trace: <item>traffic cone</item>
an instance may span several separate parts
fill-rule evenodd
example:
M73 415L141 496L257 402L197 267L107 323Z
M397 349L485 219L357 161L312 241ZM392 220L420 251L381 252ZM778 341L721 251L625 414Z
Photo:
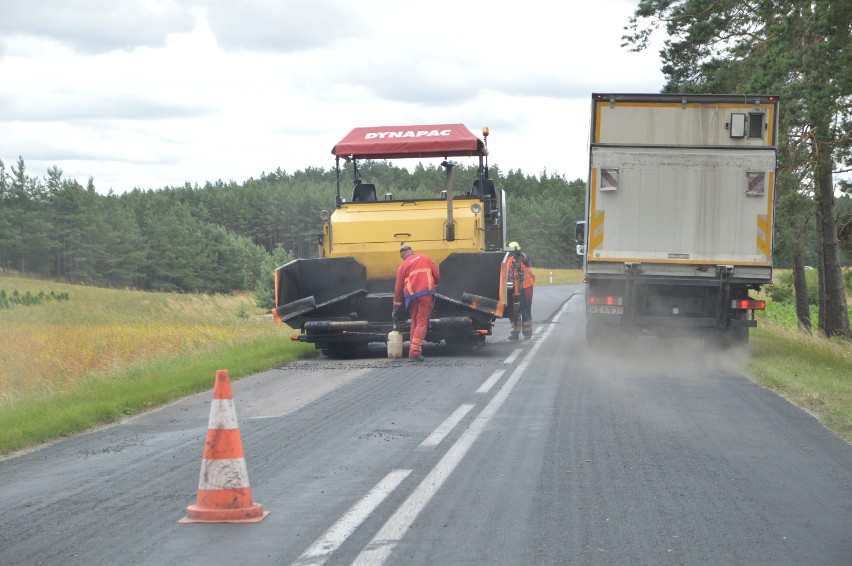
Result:
M263 520L268 514L259 503L253 502L229 377L228 370L218 370L217 372L201 469L196 504L187 506L187 515L178 523L257 522Z

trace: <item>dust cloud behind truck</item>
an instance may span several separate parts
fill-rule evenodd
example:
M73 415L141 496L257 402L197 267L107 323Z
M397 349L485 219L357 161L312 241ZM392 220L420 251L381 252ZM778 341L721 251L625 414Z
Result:
M577 231L577 253L583 255L586 290L587 339L590 344L604 344L621 334L652 333L658 335L693 333L708 341L726 346L748 343L749 328L757 325L753 313L766 305L749 294L771 283L778 106L778 96L764 95L597 94L592 94L589 170L585 219Z
M323 227L319 235L320 255L319 259L297 259L275 270L275 318L300 332L294 339L313 344L329 357L354 357L371 342L386 342L388 333L394 328L392 300L396 271L401 262L399 250L402 243L409 243L416 253L428 254L439 267L440 279L425 341L460 346L476 346L492 333L494 320L507 315L505 268L505 195L497 190L488 172L487 128L483 128L483 141L461 124L427 125L355 128L332 149L337 173L337 196L331 212L322 211ZM358 163L370 159L388 160L442 158L447 182L427 198L404 198L391 192L390 187L377 186L374 179L363 179ZM478 172L471 186L455 188L451 158L476 160ZM347 182L340 160L350 163L352 180ZM410 322L399 324L405 340L409 340Z

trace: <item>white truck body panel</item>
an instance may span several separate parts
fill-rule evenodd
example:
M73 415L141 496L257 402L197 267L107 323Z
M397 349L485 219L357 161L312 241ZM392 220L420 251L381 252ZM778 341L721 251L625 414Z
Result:
M588 252L590 268L598 261L699 263L737 265L771 266L772 184L775 167L774 151L753 151L730 150L722 152L688 148L651 148L595 147L591 154L591 222ZM764 175L763 192L749 191L749 172ZM617 178L617 188L604 184L602 170Z
M733 266L738 277L769 283L771 276L774 209L776 102L767 97L759 98L708 96L684 99L671 95L598 95L594 96L588 185L585 263L586 273L618 273L627 264L641 264L645 274L703 277L709 274L696 266Z

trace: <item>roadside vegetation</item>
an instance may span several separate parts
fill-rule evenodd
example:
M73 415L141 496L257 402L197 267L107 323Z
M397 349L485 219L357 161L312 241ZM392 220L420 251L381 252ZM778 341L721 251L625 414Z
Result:
M766 289L767 309L758 315L759 327L751 332L751 357L744 365L744 372L758 383L774 391L813 414L825 426L836 433L848 442L852 443L852 342L836 337L828 339L818 333L817 294L818 272L808 269L806 279L813 334L799 331L791 269L775 271L775 286ZM852 298L852 270L845 270L844 279L846 296ZM847 299L847 313L852 316L852 300Z
M22 295L61 294L68 299L29 306L19 305L0 310L0 455L114 422L194 393L211 389L216 369L228 369L233 380L302 358L317 355L314 347L289 340L292 330L271 320L267 312L256 307L254 294L213 295L181 294L96 288L27 278L0 276L0 288ZM813 413L824 425L852 443L852 343L837 339L829 340L795 332L795 308L788 302L770 302L752 339L750 358L743 369L758 382ZM581 270L537 269L537 285L581 284Z
M744 372L758 383L774 391L812 414L827 428L833 431L848 442L852 444L852 343L836 339L831 340L798 332L795 327L781 325L776 321L767 321L752 332L751 345L752 356L744 365ZM795 322L795 312L792 308L791 316Z
M534 262L532 268L536 278L536 286L555 285L568 285L579 284L583 282L583 274L582 269L558 269L538 268Z

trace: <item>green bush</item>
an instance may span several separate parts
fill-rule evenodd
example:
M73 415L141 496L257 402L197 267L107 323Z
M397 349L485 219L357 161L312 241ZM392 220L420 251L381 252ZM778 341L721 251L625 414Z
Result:
M16 288L8 295L5 289L0 289L0 309L8 309L14 306L33 306L40 305L54 301L65 301L70 300L69 294L65 292L57 294L53 291L48 294L41 290L36 296L29 291L22 295Z
M794 295L794 290L792 286L778 284L765 289L766 293L772 302L783 303L792 302Z
M279 245L267 259L264 264L255 294L255 303L259 308L266 309L271 309L275 306L274 285L274 271L279 267L293 260L291 253Z
M785 271L779 277L775 285L766 289L766 293L773 301L782 302L795 302L795 288L793 282L793 275L792 271ZM819 289L818 272L812 268L805 271L805 276L807 287L808 305L817 305L819 297Z

